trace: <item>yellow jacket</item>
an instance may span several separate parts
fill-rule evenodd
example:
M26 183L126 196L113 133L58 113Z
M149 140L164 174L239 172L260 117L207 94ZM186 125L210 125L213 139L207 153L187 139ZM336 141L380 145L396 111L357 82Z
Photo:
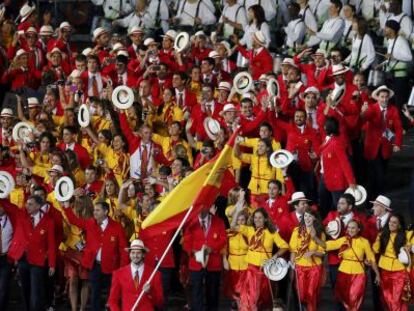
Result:
M14 204L20 208L20 209L25 207L25 195L24 190L23 188L18 186L11 191L9 195L10 201L13 205Z
M375 262L375 256L373 251L368 240L362 237L358 237L350 239L352 248L349 244L349 237L344 236L336 240L330 240L326 242L326 251L339 250L342 248L345 250L339 252L339 256L342 260L339 267L339 271L349 274L360 274L365 273L364 267L365 269L364 263L365 259L371 262Z
M379 268L383 269L387 271L400 271L405 269L405 267L398 259L398 254L395 254L394 247L394 242L396 237L396 233L392 233L391 232L389 241L386 247L385 252L384 254L380 254L380 256L378 264ZM379 254L380 250L380 240L381 232L377 237L375 242L373 246L373 249L376 254Z
M235 270L238 271L247 269L246 255L248 251L248 242L246 238L240 233L229 231L228 234L228 259L229 265L231 270Z
M255 154L257 152L259 140L261 140L258 138L248 138L246 139L239 145L252 148L253 152L251 153ZM273 139L272 140L272 147L273 151L276 151L282 148L279 142Z
M265 261L272 257L272 252L274 243L280 249L289 249L289 245L283 240L277 232L272 233L267 229L262 230L260 229L257 230L252 226L241 225L239 228L239 232L247 238L249 242L249 246L246 258L247 263L257 266L262 266Z
M117 181L119 186L122 186L123 180L128 178L129 170L129 154L122 152L116 152L112 147L107 145L103 143L97 145L98 151L102 154L107 165L113 172Z
M284 182L282 171L271 166L267 156L259 156L255 153L253 154L249 154L243 153L241 156L241 161L250 164L251 176L250 182L248 186L252 194L256 195L268 193L268 183L270 180L277 179L283 184Z
M193 161L192 152L190 147L186 141L182 139L176 142L173 142L171 137L163 136L154 133L152 136L153 141L161 146L163 151L164 156L169 160L174 160L172 152L175 145L179 145L180 144L186 149L187 153L187 158L190 163L191 167L193 163Z
M313 240L310 236L309 229L306 229L306 234L302 236L299 233L299 227L296 227L293 232L289 244L291 252L295 253L295 264L302 266L308 267L322 264L322 258L317 256L313 256L309 258L305 258L303 255L309 251L315 251L321 253L325 253L324 249ZM323 234L323 240L325 237Z
M235 208L235 205L228 205L225 210L225 214L230 224L231 224L233 217L232 219L232 214ZM248 206L244 208L248 210L249 216L252 215L255 210L255 209L249 206Z

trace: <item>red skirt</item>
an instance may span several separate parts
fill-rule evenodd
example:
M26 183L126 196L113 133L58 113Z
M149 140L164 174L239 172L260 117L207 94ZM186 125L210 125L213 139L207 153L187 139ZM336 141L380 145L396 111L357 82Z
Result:
M381 292L381 297L385 306L386 306L389 311L408 311L408 305L407 301L403 301L405 288L408 284L409 280L409 275L405 270L399 271L392 271L380 270L381 282L380 286Z
M227 297L231 299L235 299L239 296L237 290L236 292L236 287L242 274L243 274L244 270L228 270L230 271L225 271L224 275L223 286L223 294Z
M335 298L339 301L345 306L346 310L355 311L359 310L364 298L366 285L366 277L365 273L357 274L350 274L338 271L335 288Z
M66 278L78 277L83 280L87 280L89 276L88 270L84 268L81 266L82 252L68 248L64 253L63 251L64 265L64 273Z
M268 278L264 274L260 267L255 266L249 264L247 270L243 271L237 284L236 289L240 296L239 301L239 311L255 311L264 309L272 305L270 282Z
M309 267L296 265L297 281L297 288L298 294L301 302L306 304L308 311L316 311L319 297L320 290L322 283L322 272L323 270L321 265L317 266L318 265Z

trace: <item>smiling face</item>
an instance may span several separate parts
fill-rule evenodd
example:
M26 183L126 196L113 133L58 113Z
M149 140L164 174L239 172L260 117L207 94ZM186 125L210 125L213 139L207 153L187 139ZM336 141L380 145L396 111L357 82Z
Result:
M268 151L268 147L265 142L261 141L259 141L257 150L257 154L260 156L262 156L266 155L267 151Z
M145 256L145 252L143 250L137 249L132 249L131 251L130 249L129 255L130 259L133 264L137 265L141 264L144 260Z
M304 220L306 227L310 227L312 226L315 219L315 218L312 214L308 213L305 213L304 216Z
M389 222L388 224L390 232L396 232L398 231L400 227L400 223L398 218L394 216L391 216L389 220Z
M359 224L358 226L357 222L351 220L348 224L347 227L347 232L349 236L354 237L358 235L360 231Z
M262 212L258 211L256 211L253 216L253 219L254 225L256 229L261 228L263 228L265 225L265 218Z

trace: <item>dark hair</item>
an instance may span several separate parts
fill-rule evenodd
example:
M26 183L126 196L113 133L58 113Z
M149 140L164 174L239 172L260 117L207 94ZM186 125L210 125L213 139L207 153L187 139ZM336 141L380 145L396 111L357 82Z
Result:
M81 62L85 62L87 61L87 57L83 54L82 55L81 53L77 55L75 59L75 61Z
M107 129L104 129L100 131L100 134L104 136L106 140L110 141L109 142L111 141L113 137L112 138L112 133L111 131Z
M48 139L50 143L50 148L48 149L51 149L55 147L56 143L56 139L51 133L47 132L43 132L39 137L39 140L38 138L39 143L45 138L47 138Z
M92 59L96 61L98 65L100 65L100 61L98 56L96 55L91 54L87 56L87 61L88 61Z
M43 198L41 196L37 195L30 195L28 199L29 201L30 199L35 201L35 203L41 206L44 204Z
M339 199L344 198L348 205L352 205L353 209L355 206L355 198L352 194L348 193L346 193L342 194L339 198Z
M163 167L162 165L159 169L159 174L163 174L169 176L171 173L171 168L168 166L163 165Z
M301 108L297 108L295 112L295 114L298 112L300 112L304 114L305 118L307 117L307 113L305 109Z
M257 21L256 20L256 25L257 29L261 30L261 25L266 22L264 9L263 8L261 5L257 4L256 4L249 7L248 10L252 10L253 14Z
M277 185L280 190L282 190L282 183L278 180L272 179L274 180L270 180L268 183L268 187L269 186L272 184L273 184Z
M72 135L77 134L77 130L76 127L68 125L69 126L66 126L62 129L65 130L69 131Z
M331 135L338 136L339 136L339 124L338 120L332 117L327 117L324 126L324 128L327 136Z
M124 144L123 149L122 147L123 151L123 152L127 152L129 149L128 145L128 141L124 135L123 133L119 132L118 133L114 133L113 136L112 140L117 136L119 136L122 140Z
M259 127L259 130L261 127L265 127L272 133L273 133L273 129L271 125L267 122L265 121L266 122L262 122Z
M184 81L186 81L188 79L188 75L184 72L175 72L174 71L173 76L178 76Z
M314 221L313 226L316 232L316 236L320 238L321 238L324 232L324 227L321 220L320 215L318 212L311 209L309 209L305 212L310 214L314 217ZM300 226L305 226L304 216L302 219L299 225Z
M95 204L96 205L100 205L102 209L106 210L104 211L109 211L110 207L108 203L102 200L98 200Z
M270 157L273 152L273 148L272 146L271 139L268 139L260 138L258 142L264 142L268 148L266 156L267 156L268 161L268 165L271 166L270 161Z
M128 57L124 55L120 55L116 56L116 62L120 62L126 65L128 64Z
M98 170L95 166L91 165L90 165L85 168L85 172L87 170L91 170L96 172L97 174Z
M210 66L215 66L215 60L211 57L207 57L203 59L203 61L207 61L208 62Z
M37 185L33 187L33 193L38 191L42 191L46 196L47 192L46 189L42 186Z
M405 223L403 216L399 214L394 214L389 217L387 224L383 229L380 236L380 252L381 254L385 254L386 248L388 243L390 239L391 232L390 232L388 224L391 218L394 217L398 219L400 225L397 232L396 237L394 241L394 246L393 244L395 254L397 257L400 250L400 248L406 245Z
M265 228L269 230L271 233L275 233L276 231L276 229L272 221L267 212L263 207L259 207L254 211L249 220L249 225L251 225L256 229L254 222L254 217L256 213L260 213L263 215L264 219L264 224Z
M368 29L368 24L364 17L354 17L354 21L357 23L358 27L358 34L362 37L367 33Z
M334 5L335 5L335 7L339 10L337 11L341 11L342 7L343 6L341 1L339 0L331 0L330 3Z
M207 147L214 148L215 146L214 147L214 142L212 140L208 139L206 140L204 140L202 144L202 147Z

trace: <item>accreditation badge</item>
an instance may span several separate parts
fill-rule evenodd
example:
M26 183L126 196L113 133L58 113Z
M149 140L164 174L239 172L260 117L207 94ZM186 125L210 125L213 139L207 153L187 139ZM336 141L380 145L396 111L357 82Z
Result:
M110 239L111 242L115 242L115 236L111 236Z
M328 153L327 156L328 158L332 158L332 153Z
M46 233L44 229L41 229L40 232L41 235L44 235Z
M214 233L213 238L216 239L218 238L218 234L216 233Z

